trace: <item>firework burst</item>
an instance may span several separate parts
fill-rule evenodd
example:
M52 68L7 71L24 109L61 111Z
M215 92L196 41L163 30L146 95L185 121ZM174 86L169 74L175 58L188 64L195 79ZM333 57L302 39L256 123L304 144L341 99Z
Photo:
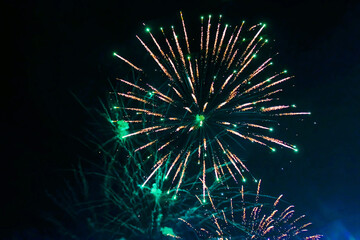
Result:
M118 79L121 86L119 91L111 92L114 100L111 105L110 120L117 130L119 139L124 145L131 144L133 154L138 154L144 159L150 159L151 167L141 186L150 185L154 176L160 175L163 180L169 182L168 187L178 193L189 168L193 168L203 184L202 189L203 200L205 200L207 182L222 181L228 172L236 182L246 181L244 174L249 171L232 146L239 145L246 141L258 144L275 152L277 146L297 152L296 146L271 136L274 124L280 117L289 116L308 115L310 112L301 112L294 110L295 105L283 104L279 98L279 93L283 91L282 86L294 76L287 75L287 70L269 72L273 64L273 57L265 57L260 54L268 48L268 40L261 36L267 24L260 23L246 28L245 21L234 27L223 23L221 14L215 22L210 14L207 18L201 17L199 40L189 36L182 14L180 12L181 22L180 30L173 26L169 29L162 28L158 31L153 31L145 25L146 36L136 36L144 50L155 63L155 73L153 67L149 70L140 67L116 53L113 54L126 63L140 75L136 80Z
M192 229L200 239L216 239L271 240L287 240L291 239L314 240L320 239L323 235L311 235L307 234L307 229L312 223L304 222L305 214L295 218L295 213L294 206L285 204L281 199L283 195L276 198L260 194L260 189L261 179L258 184L256 193L245 192L243 186L236 188L213 186L206 190L210 201L204 202L198 197L198 201L202 208L198 208L203 214L199 220L197 212L187 219L179 219ZM217 192L216 196L211 196L210 192ZM280 204L287 206L281 210Z

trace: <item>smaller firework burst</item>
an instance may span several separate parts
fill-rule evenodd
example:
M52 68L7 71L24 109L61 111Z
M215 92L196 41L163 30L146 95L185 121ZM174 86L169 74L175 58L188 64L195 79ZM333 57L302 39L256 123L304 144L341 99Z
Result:
M193 218L183 219L179 219L192 229L200 239L241 239L248 240L252 239L265 240L288 240L292 239L313 240L321 239L322 235L307 235L307 227L312 224L304 221L305 215L295 217L294 205L289 205L280 210L282 204L286 205L284 201L281 201L282 195L277 198L261 195L260 194L261 179L258 183L256 193L245 192L243 186L239 189L234 189L227 186L223 188L217 187L211 190L207 189L209 200L205 201L198 198L199 203L203 206L198 209L204 212L200 219ZM209 194L213 191L217 192L213 197Z

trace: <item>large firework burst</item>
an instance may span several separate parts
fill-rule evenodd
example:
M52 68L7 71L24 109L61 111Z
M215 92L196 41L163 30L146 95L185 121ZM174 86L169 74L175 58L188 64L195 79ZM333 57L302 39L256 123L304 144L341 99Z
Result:
M151 64L147 63L144 69L117 54L113 54L131 66L140 76L137 80L119 79L122 90L113 92L115 101L111 105L111 119L118 132L119 139L126 145L126 141L134 143L132 153L141 155L143 159L151 159L152 166L143 182L142 186L148 184L154 176L160 175L165 180L169 181L169 185L177 194L184 179L187 168L197 168L198 178L203 182L202 191L205 200L206 181L221 181L228 171L236 182L246 180L244 173L249 171L232 146L247 141L261 145L275 151L277 145L298 152L297 147L271 136L274 124L279 117L305 115L311 113L294 111L295 105L283 104L278 97L283 85L294 76L288 76L286 70L279 71L273 70L271 74L264 70L272 68L272 57L266 57L259 54L267 48L268 40L261 36L266 24L260 23L246 28L244 21L238 26L223 25L221 14L214 25L211 14L207 19L201 16L200 34L199 39L189 37L182 13L180 13L182 27L181 36L173 25L168 31L161 27L159 31L153 31L144 24L148 36L135 36L155 63L156 68L151 67L151 71L144 70Z

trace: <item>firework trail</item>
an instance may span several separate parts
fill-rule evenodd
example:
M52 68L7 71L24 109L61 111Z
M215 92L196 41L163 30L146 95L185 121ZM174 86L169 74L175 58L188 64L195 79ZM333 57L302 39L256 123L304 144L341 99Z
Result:
M200 195L192 195L190 191L182 191L182 198L174 196L175 189L168 192L162 191L162 180L158 180L149 187L140 185L142 172L134 160L119 164L115 159L120 156L103 152L103 156L108 160L106 165L84 170L80 164L75 174L79 184L78 188L71 186L70 191L61 198L54 199L72 219L61 222L52 220L57 226L61 233L69 239L158 239L245 239L283 240L290 239L315 240L320 239L321 235L307 235L307 229L310 223L304 223L304 215L295 218L294 206L288 206L281 199L282 195L276 198L259 194L261 179L258 184L256 193L244 191L243 187L230 187L222 182L217 182L206 187L207 200L203 200ZM184 181L184 186L189 188L194 187L194 180L190 178ZM203 187L200 180L196 185ZM281 204L285 204L285 207L280 208Z
M306 230L311 223L304 222L305 214L295 218L295 211L293 205L288 205L281 211L279 205L285 204L281 199L283 195L276 198L271 197L260 194L260 189L261 179L258 184L256 193L245 192L243 186L240 188L231 188L227 186L223 188L217 186L213 186L206 190L210 201L205 202L198 197L198 201L203 207L198 209L203 213L200 219L196 212L187 219L179 219L192 229L200 239L236 239L251 240L249 239L280 240L298 239L307 240L315 240L320 239L323 235L309 235ZM209 192L221 192L212 197Z
M222 181L229 172L235 182L246 181L245 174L252 175L231 145L240 147L243 142L251 142L275 151L277 146L298 152L296 146L271 136L274 126L280 117L306 115L311 113L295 111L295 105L283 104L278 95L283 91L282 87L294 76L288 76L286 70L269 72L273 67L272 57L265 57L260 54L268 48L268 40L261 36L267 24L260 23L249 27L243 22L238 26L233 27L222 23L222 15L215 23L211 15L206 19L201 16L200 39L191 36L192 31L188 32L182 13L180 13L181 25L179 29L173 26L169 29L162 28L158 31L153 31L145 25L146 36L135 36L145 51L155 64L155 72L151 64L141 67L115 53L113 53L137 72L141 76L131 80L119 79L120 89L111 93L114 100L110 108L109 118L117 130L119 139L124 145L132 144L132 153L152 162L141 186L151 185L155 178L161 176L163 180L168 182L168 188L179 192L188 171L196 172L202 183L202 197L205 201L207 182Z
M179 222L178 218L186 218L196 212L200 206L197 202L195 196L181 189L183 198L177 198L172 189L166 192L162 190L162 180L156 179L151 186L141 186L144 174L140 164L129 155L124 158L124 152L109 152L101 146L98 147L105 164L99 166L92 162L92 167L84 169L80 164L74 171L77 184L68 185L68 191L60 196L52 197L54 201L67 215L66 221L56 216L48 220L55 223L60 233L68 239L132 239L136 240L143 239L173 239L180 238L181 231L174 232L174 228ZM194 179L190 178L184 181L185 186L193 183ZM120 159L126 159L126 161L117 161Z

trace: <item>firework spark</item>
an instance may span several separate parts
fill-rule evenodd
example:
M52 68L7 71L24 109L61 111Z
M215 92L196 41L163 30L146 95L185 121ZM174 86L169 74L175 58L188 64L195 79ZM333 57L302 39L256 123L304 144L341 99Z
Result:
M267 48L268 40L260 36L267 25L262 23L247 27L244 22L234 27L221 23L222 15L218 18L216 30L212 28L213 19L210 14L206 22L202 16L200 39L190 37L182 13L180 13L181 21L180 30L173 26L167 31L163 28L157 33L146 26L147 36L135 36L154 62L157 70L155 76L144 68L137 67L129 61L117 54L115 55L145 76L137 81L119 79L124 92L117 92L117 101L111 111L117 112L115 121L123 121L129 124L129 129L119 137L127 141L132 139L139 145L134 148L134 152L154 159L152 169L144 180L143 186L150 183L157 171L166 180L171 175L170 188L179 190L188 168L194 168L194 161L203 184L203 198L205 198L206 181L210 179L222 181L227 171L235 181L246 181L244 174L249 172L244 163L230 146L247 141L258 144L275 152L275 146L287 148L297 152L296 146L271 136L273 126L281 116L292 116L307 115L311 113L294 111L294 106L281 103L277 95L283 91L282 86L294 76L287 76L287 70L279 71L274 70L270 75L266 70L272 68L272 57L262 57L260 49ZM159 161L155 160L155 156L168 156ZM209 173L213 178L206 178Z

